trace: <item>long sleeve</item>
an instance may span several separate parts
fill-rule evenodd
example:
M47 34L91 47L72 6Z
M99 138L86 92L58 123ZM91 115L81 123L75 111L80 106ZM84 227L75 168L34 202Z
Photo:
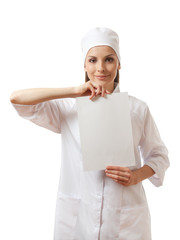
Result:
M145 164L151 167L155 172L155 174L151 177L148 179L157 187L158 187L162 185L165 174L166 169L169 167L168 151L166 147L161 139L159 132L153 119L150 112L148 107L146 107L144 119L144 123L143 132L140 144L140 149L142 158Z
M12 104L15 109L19 115L25 119L29 120L34 123L40 126L48 129L52 131L57 133L61 133L61 126L62 116L60 108L60 104L63 100L61 99L59 100L54 100L48 101L33 105Z

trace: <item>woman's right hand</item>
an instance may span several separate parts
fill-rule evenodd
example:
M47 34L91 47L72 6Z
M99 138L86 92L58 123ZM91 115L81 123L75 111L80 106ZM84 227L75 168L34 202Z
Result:
M90 99L91 99L96 96L101 95L103 98L105 94L108 94L112 93L110 92L100 85L92 81L89 81L77 87L78 96L90 96L89 100Z

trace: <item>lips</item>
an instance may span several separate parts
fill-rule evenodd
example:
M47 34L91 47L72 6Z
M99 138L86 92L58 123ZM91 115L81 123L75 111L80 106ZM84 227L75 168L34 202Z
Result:
M109 76L110 75L96 75L95 77L100 80L103 80Z

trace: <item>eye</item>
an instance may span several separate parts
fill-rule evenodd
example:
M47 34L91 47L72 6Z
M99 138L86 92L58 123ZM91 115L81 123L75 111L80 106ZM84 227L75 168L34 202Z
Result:
M90 64L91 63L93 63L97 60L94 58L93 58L89 59Z
M110 57L106 58L106 61L111 63L112 61L113 63L114 59Z

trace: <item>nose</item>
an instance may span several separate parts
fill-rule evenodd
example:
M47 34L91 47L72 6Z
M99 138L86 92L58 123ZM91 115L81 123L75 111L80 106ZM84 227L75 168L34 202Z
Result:
M105 71L103 62L101 61L99 61L97 65L97 71L100 72L100 73Z

